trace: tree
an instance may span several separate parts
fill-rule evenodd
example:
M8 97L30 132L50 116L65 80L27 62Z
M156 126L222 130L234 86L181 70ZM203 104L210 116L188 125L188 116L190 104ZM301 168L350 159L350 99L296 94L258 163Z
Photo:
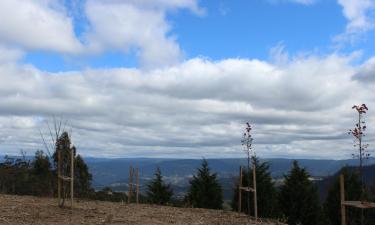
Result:
M43 151L38 150L35 154L34 160L32 163L32 172L31 170L32 178L32 193L33 195L42 196L49 196L53 193L52 186L52 179L51 164L49 158L45 155Z
M268 162L263 162L261 163L257 157L254 155L251 159L252 163L254 164L256 169L257 185L257 192L258 212L258 216L266 218L274 218L278 216L277 207L277 192L272 181L272 177L269 171L269 166L270 166ZM236 211L238 210L238 183L235 187L232 202L232 209ZM253 180L248 178L248 174L249 172L245 170L242 177L242 182L243 186L253 186ZM248 212L247 200L244 198L242 198L241 207L241 212ZM254 208L253 204L249 204L250 212L254 212ZM250 203L254 202L253 201L253 195L249 192L245 193L250 194ZM250 174L254 173L251 169Z
M9 194L25 195L30 193L30 187L31 187L30 183L31 179L30 174L30 162L26 158L25 153L21 151L22 156L20 158L16 158L10 157L6 155L4 158L4 162L0 164L0 180L1 192Z
M54 163L56 171L55 170L56 178L56 182L55 183L59 182L58 174L59 166L59 162L60 164L61 172L60 176L70 177L71 171L71 155L72 151L75 151L74 145L72 148L70 138L68 132L64 131L61 135L56 141L56 147L55 151L53 155ZM70 187L69 182L65 181L66 180L61 180L61 192L62 202L59 202L60 206L64 206L65 198L67 198L70 191ZM73 152L73 155L75 155L75 152ZM59 151L60 153L60 159L59 156Z
M90 187L91 185L92 175L88 172L88 168L81 156L76 154L77 152L75 146L72 146L71 143L70 138L67 132L63 132L56 142L56 150L53 155L54 163L56 170L57 170L58 160L57 151L60 151L61 161L62 175L66 176L70 176L71 166L71 153L73 150L74 164L74 183L75 187L74 188L75 196L80 197L88 197L89 193L92 191ZM63 182L62 188L63 198L63 202L65 197L69 194L70 189L69 182ZM56 176L57 178L57 172L58 171L54 171Z
M165 183L162 176L161 171L159 167L157 167L156 171L154 175L155 175L154 179L147 185L147 198L149 202L155 204L164 205L170 202L171 198L173 194L173 191L170 185L171 184L165 184Z
M86 198L90 196L93 192L94 191L91 187L92 175L88 172L88 167L81 156L78 154L75 158L74 165L75 163L74 175L74 179L75 195L82 198L82 197Z
M298 162L294 160L291 170L288 175L284 175L284 185L280 188L279 201L280 209L286 218L289 225L295 225L299 224L306 225L315 225L319 224L320 210L319 200L318 193L316 186L309 180L309 175L305 169L299 167Z
M253 150L252 144L253 140L251 132L252 128L249 122L247 122L246 125L245 131L243 134L243 138L241 141L242 145L247 156L247 171L251 171L250 166L251 157L254 156L255 156L255 152ZM245 196L246 196L247 202L246 201L247 211L249 215L251 213L250 209L251 210L250 204L251 194L250 192L247 192ZM247 178L248 181L250 181L252 176L251 176L250 172L244 174ZM252 198L253 198L253 202L255 202L254 197L256 198L258 193L254 192ZM256 212L254 211L255 216L257 217L257 210ZM255 201L258 202L258 200Z
M354 147L358 147L358 152L352 156L359 159L359 174L362 188L360 198L361 201L364 201L366 197L365 194L366 190L363 174L363 166L364 162L370 155L367 149L368 145L363 142L363 137L367 136L366 135L365 132L367 127L364 118L364 113L365 115L368 110L368 106L367 108L366 104L362 104L359 106L355 105L351 108L356 110L358 114L358 119L354 129L349 130L349 134L353 136L354 140ZM364 211L362 207L360 216L361 220L360 225L364 225Z
M198 170L197 174L193 176L193 178L190 182L190 187L186 197L186 201L193 207L204 208L217 209L221 209L223 201L222 198L222 188L217 179L217 173L211 173L208 164L207 160L203 159L202 165Z
M341 216L340 189L340 183L339 176L336 176L333 181L328 190L327 198L324 203L323 208L325 216L329 219L330 225L341 225ZM347 168L342 168L338 174L344 175L345 196L346 200L351 200L356 201L361 198L362 192L362 188L361 181L360 177L358 173L355 169L350 170ZM357 208L351 207L346 207L347 219L347 224L361 224L361 210ZM369 218L364 218L364 224L373 224L367 219Z

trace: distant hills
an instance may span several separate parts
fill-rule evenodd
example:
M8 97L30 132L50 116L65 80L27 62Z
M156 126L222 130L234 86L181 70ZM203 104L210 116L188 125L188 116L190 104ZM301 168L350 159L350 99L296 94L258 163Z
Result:
M152 177L156 167L160 167L163 175L168 182L171 182L177 195L184 193L192 176L201 163L202 159L174 159L152 158L123 158L113 159L85 158L90 171L93 175L93 185L96 189L100 189L106 186L111 186L114 190L123 191L127 190L127 186L129 170L130 165L139 167L140 171L142 189L144 189L144 184L148 182ZM207 159L210 167L212 171L217 173L224 190L224 197L228 199L231 195L235 178L238 174L240 165L246 165L246 159L233 158L231 159ZM341 160L326 160L304 159L297 159L300 165L306 168L309 173L315 177L326 177L334 175L342 166L356 166L359 161L355 159ZM290 170L291 164L294 159L273 158L260 160L270 162L270 171L274 179L280 178ZM370 158L367 162L368 165L375 164L375 158Z
M140 171L141 192L145 190L145 184L151 180L157 166L159 166L166 181L172 184L176 196L183 196L187 189L189 181L201 165L202 159L178 159L156 158L117 158L113 159L105 158L95 158L85 157L84 159L88 165L90 172L93 176L92 186L98 190L108 186L117 191L128 191L128 186L129 166L139 167ZM358 159L338 160L297 159L301 167L305 167L310 174L319 180L318 184L322 193L329 184L338 171L344 166L358 166ZM225 159L207 159L210 167L212 171L217 173L224 190L224 199L230 199L232 195L235 182L239 172L239 165L246 166L246 158L227 158ZM284 175L290 170L293 159L277 158L271 158L269 159L261 159L261 161L268 161L270 164L270 170L272 177L280 182ZM369 158L365 164L374 166L365 167L366 180L373 182L375 179L375 158ZM0 155L0 163L5 158ZM33 159L29 155L27 159Z

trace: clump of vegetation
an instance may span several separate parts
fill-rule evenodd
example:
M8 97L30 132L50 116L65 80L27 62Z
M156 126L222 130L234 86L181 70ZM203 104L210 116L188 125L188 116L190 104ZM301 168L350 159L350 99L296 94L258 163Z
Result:
M259 217L268 218L277 218L279 214L278 212L277 195L277 191L275 187L269 170L269 166L270 166L268 162L260 162L256 156L254 156L250 159L255 166L256 175L257 179L257 191L258 213ZM253 186L253 179L248 180L250 176L253 172L253 168L249 171L243 171L242 182L242 186ZM238 211L238 196L239 188L237 183L235 187L231 206L234 211ZM248 207L250 208L250 212L254 212L254 207L253 203L248 206L245 198L241 198L241 212L248 213ZM250 202L254 201L252 193L247 192L250 196Z
M223 201L222 192L222 188L217 179L217 173L211 173L207 160L204 159L202 162L201 168L198 169L197 173L190 182L190 186L186 197L186 201L190 206L199 208L220 209L222 208Z
M280 209L287 219L288 224L291 225L303 224L304 225L316 225L320 222L319 218L321 214L320 207L318 191L316 186L309 180L310 176L305 169L299 166L297 161L294 161L291 169L289 173L284 178L284 185L281 187L279 195L279 203Z
M339 176L334 178L333 182L329 187L327 196L323 206L324 213L327 217L331 225L341 225L341 212L340 187L340 183ZM358 200L361 195L361 183L360 178L357 173L353 171L350 171L346 168L342 168L338 174L344 175L345 195L346 200ZM347 209L347 224L360 224L360 210L352 207Z
M160 168L158 166L154 175L155 175L154 179L147 185L147 191L146 195L149 202L153 204L165 205L169 203L170 203L173 193L173 191L170 184L166 184L163 180L163 179Z
M46 196L56 196L57 192L57 157L56 150L51 159L42 151L38 149L33 160L27 160L24 154L20 157L16 158L5 156L4 162L0 163L0 192L7 194ZM92 175L88 172L88 167L81 156L76 153L76 147L70 147L70 139L67 133L63 132L57 140L58 145L57 146L66 150L66 147L69 146L69 150L74 152L74 166L75 168L74 175L75 197L88 198L92 196L94 191L91 186ZM70 173L70 152L66 151L61 151L62 153L63 169L67 175ZM64 185L65 194L67 194L68 187Z

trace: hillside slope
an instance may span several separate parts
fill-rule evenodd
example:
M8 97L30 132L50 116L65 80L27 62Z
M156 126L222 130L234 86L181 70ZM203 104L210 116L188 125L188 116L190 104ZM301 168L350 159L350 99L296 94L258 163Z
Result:
M64 225L87 225L110 225L160 225L164 224L185 225L189 224L194 225L203 224L208 225L212 224L217 225L230 225L234 224L243 225L247 225L254 224L254 221L250 221L247 216L233 212L218 210L196 209L155 206L142 204L142 205L116 203L95 201L82 201L76 202L73 213L69 208L59 208L56 204L56 199L22 196L0 195L0 224L17 225L23 224ZM263 222L258 225L271 225L276 224L271 222Z

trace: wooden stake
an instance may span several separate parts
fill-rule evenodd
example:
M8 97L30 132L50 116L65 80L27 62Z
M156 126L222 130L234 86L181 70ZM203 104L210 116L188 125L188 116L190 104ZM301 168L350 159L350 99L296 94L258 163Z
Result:
M139 204L139 169L137 166L136 171L136 204Z
M130 164L129 171L129 183L128 198L128 203L131 203L132 187L133 170L133 169L131 165Z
M238 194L239 192L238 201L238 210L239 214L241 212L242 202L242 189L241 191L242 183L242 166L240 166L240 170L239 183L239 187Z
M253 164L253 186L254 192L253 190L254 196L254 211L255 219L257 222L258 217L257 206L257 193L256 178L256 167L254 162Z
M61 153L58 145L57 147L57 153L58 159L57 166L58 174L57 178L58 182L58 205L61 206L61 182L62 182L60 178L61 176Z
M345 192L344 181L344 177L342 173L340 176L340 191L341 207L341 225L346 225L346 216L345 203L344 205L345 199Z
M73 208L74 192L74 148L72 148L71 151L71 170L70 185L71 203L71 208Z

